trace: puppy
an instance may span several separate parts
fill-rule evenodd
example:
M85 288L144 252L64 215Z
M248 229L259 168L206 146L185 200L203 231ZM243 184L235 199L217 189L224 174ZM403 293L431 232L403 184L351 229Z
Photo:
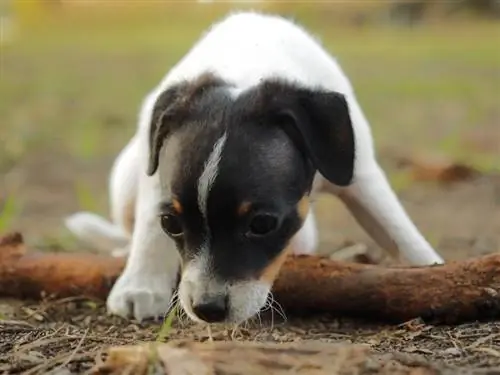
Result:
M67 226L83 239L104 245L131 246L126 267L110 293L106 304L111 313L139 319L162 316L169 307L179 268L181 272L178 294L183 309L194 321L236 323L247 320L263 308L273 283L288 253L313 253L318 242L313 207L314 196L321 191L335 194L379 245L394 256L402 255L415 266L444 262L418 231L403 209L376 160L370 128L348 79L334 59L303 28L281 17L250 12L232 14L213 26L171 70L143 102L136 133L117 158L110 177L112 225L90 213L80 213L68 218Z

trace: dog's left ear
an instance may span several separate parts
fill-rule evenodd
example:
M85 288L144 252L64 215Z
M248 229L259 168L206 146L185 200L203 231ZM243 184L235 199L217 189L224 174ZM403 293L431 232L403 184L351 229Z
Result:
M284 126L285 132L288 126L293 126L301 138L306 153L317 170L329 181L340 186L346 186L350 184L354 173L355 151L355 137L348 106L345 96L337 92L329 91L319 91L275 82L264 84L263 91L271 107L267 109L278 122Z

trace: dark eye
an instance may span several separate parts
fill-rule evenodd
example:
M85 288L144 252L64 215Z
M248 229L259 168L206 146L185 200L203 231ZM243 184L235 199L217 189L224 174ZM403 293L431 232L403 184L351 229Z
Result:
M254 236L263 236L268 234L272 232L277 229L279 221L277 217L269 214L259 214L254 216L250 222L248 234Z
M183 233L183 229L180 220L177 216L171 214L161 215L161 226L164 231L169 235L173 237L178 237L182 235Z

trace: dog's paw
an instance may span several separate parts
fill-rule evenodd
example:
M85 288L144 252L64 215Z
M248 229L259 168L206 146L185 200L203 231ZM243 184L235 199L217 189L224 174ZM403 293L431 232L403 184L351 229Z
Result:
M156 319L163 318L168 311L170 306L174 284L171 277L165 273L164 274L132 273L124 273L118 278L109 295L107 301L107 309L109 313L126 318L131 318L140 321L147 319Z

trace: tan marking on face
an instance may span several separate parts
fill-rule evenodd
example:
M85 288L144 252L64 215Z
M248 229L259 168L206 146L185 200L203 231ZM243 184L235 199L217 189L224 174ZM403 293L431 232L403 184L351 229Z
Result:
M238 208L237 212L238 216L242 216L249 212L249 211L251 207L251 203L246 201L242 203L241 203L239 207Z
M292 250L291 243L288 246L284 248L280 254L263 270L259 279L270 284L273 284L280 270L288 255ZM304 196L297 204L297 211L303 223L304 222L309 210L309 206L310 202L308 196Z
M265 282L269 284L273 284L280 270L288 255L291 251L291 246L287 246L263 271L260 276L259 280Z
M309 196L306 195L301 198L297 205L297 209L298 213L302 220L302 222L304 222L309 211L310 201L310 200Z
M179 201L177 199L173 199L172 201L172 205L177 214L181 214L183 212L183 208Z

